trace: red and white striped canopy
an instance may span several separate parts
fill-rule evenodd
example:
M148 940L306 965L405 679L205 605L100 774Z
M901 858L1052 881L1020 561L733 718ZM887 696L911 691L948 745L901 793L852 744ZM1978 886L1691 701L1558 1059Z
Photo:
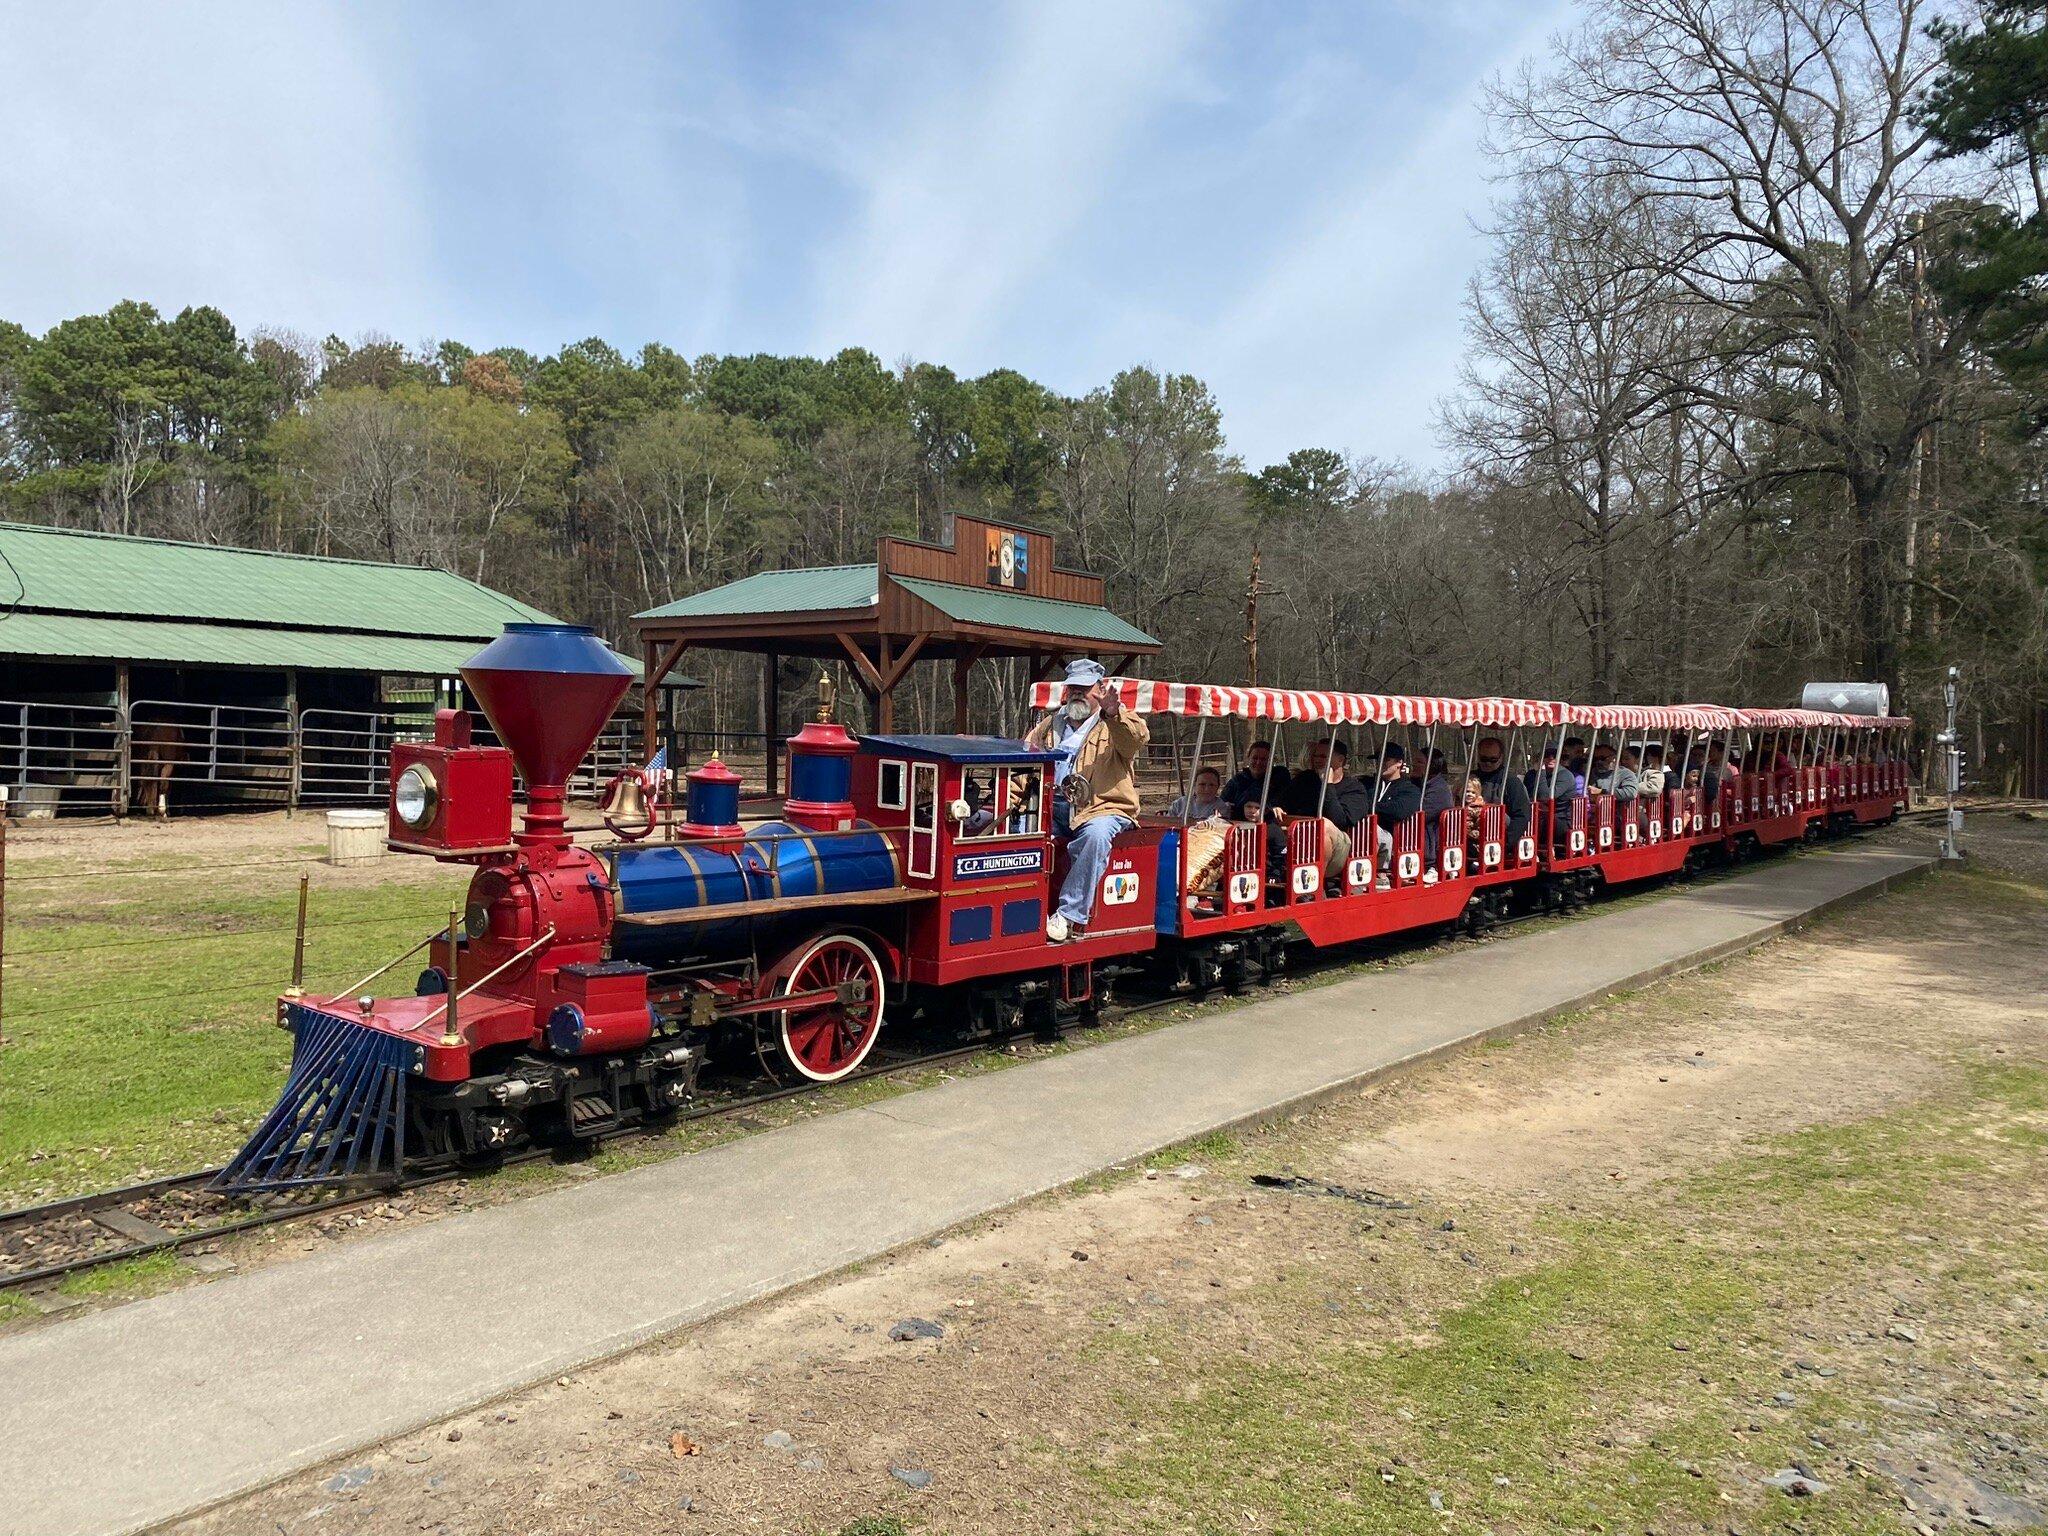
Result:
M1742 725L1754 729L1804 729L1816 727L1856 729L1898 729L1911 723L1908 719L1894 717L1875 717L1795 708L1787 709L1745 710L1740 712Z
M1173 715L1189 718L1236 718L1356 724L1523 726L1557 724L1564 706L1548 701L1491 697L1472 699L1249 687L1122 678L1110 680L1126 707L1140 713ZM1064 686L1058 679L1035 683L1031 701L1036 708L1057 706Z
M1199 718L1239 718L1355 725L1368 724L1423 726L1579 726L1597 729L1704 732L1734 729L1875 728L1895 729L1911 724L1904 718L1858 716L1802 709L1741 710L1708 704L1658 705L1589 705L1504 697L1460 698L1250 687L1119 678L1110 680L1126 707L1140 713ZM1034 683L1031 701L1036 708L1057 706L1065 685L1057 679Z
M1712 731L1737 727L1744 722L1741 712L1717 706L1695 704L1660 706L1567 704L1563 706L1565 723L1599 729L1684 731Z

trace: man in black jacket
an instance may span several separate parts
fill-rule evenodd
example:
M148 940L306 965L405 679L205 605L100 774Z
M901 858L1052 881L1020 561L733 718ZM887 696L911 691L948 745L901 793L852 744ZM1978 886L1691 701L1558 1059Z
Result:
M1326 879L1342 868L1352 855L1354 830L1370 815L1371 790L1348 772L1348 745L1323 738L1310 744L1306 767L1290 775L1286 794L1280 798L1280 821L1320 816L1324 823L1324 866Z
M1378 853L1381 869L1390 868L1395 828L1415 815L1422 806L1422 785L1408 774L1405 750L1399 744L1389 741L1383 750L1373 805L1378 827Z
M1506 824L1504 858L1511 859L1529 825L1531 814L1530 796L1522 780L1508 773L1504 743L1499 738L1490 736L1480 739L1475 746L1473 764L1473 779L1478 784L1484 803L1506 806Z

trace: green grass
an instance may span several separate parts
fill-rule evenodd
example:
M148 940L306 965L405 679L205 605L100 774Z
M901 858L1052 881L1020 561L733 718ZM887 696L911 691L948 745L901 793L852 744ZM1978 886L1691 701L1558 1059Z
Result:
M175 1253L164 1251L71 1275L59 1283L58 1290L66 1296L89 1298L111 1295L137 1295L188 1279L190 1272L182 1269Z
M1987 908L2004 910L2018 914L2036 912L2048 904L2048 886L1982 865L1966 865L1960 868L1945 868L1940 871L1941 878L1956 881L1958 890L1969 899Z
M274 1101L289 1059L290 1041L274 1024L274 997L289 981L297 895L294 869L253 871L253 882L234 869L84 880L15 880L7 890L5 1047L0 1049L0 1200L17 1203L204 1164L232 1153L251 1124ZM443 881L373 879L313 890L309 909L308 986L342 987L445 922L450 899L462 889L462 871ZM398 971L400 989L410 989L411 963Z
M1575 1532L1688 1526L1763 1531L1849 1532L1896 1528L1897 1498L1879 1485L1835 1472L1825 1499L1799 1502L1755 1487L1755 1478L1814 1454L1812 1433L1883 1420L1886 1387L1867 1358L1794 1336L1799 1311L1837 1300L1868 1308L1870 1255L1896 1252L1899 1232L1942 1227L1972 1202L1996 1210L2004 1192L2048 1179L2048 1071L1998 1064L1967 1073L1955 1091L1895 1113L1788 1135L1598 1217L1553 1215L1516 1234L1525 1253L1505 1258L1507 1233L1461 1219L1457 1237L1431 1241L1432 1222L1416 1221L1395 1241L1357 1243L1382 1261L1368 1267L1355 1252L1302 1264L1246 1299L1262 1347L1249 1355L1157 1329L1121 1327L1097 1347L1120 1365L1147 1354L1165 1362L1154 1379L1184 1383L1186 1396L1131 1390L1125 1447L1087 1470L1099 1490L1172 1530L1373 1533L1442 1529L1432 1492L1460 1529ZM1924 1299L1931 1315L1957 1316L1985 1293L2048 1285L2048 1243L2024 1219L2008 1226L1973 1224L1966 1258L1949 1257ZM1810 1352L1844 1359L1839 1377L1783 1376L1788 1362ZM2021 1340L2008 1360L2014 1377L2040 1374L2048 1350ZM1458 1262L1454 1248L1480 1249L1488 1274ZM1773 1393L1793 1387L1796 1407L1775 1407ZM1215 1334L1235 1342L1246 1330L1227 1322Z

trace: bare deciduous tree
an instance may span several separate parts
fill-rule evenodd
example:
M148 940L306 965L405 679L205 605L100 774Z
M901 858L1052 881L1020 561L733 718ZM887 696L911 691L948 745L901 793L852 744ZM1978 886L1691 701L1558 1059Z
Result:
M1925 347L1906 346L1882 315L1925 216L1939 217L1939 196L1961 190L1955 170L1937 165L1909 110L1936 65L1920 0L1599 0L1583 29L1564 41L1556 68L1528 72L1495 92L1496 147L1516 162L1650 205L1684 209L1683 220L1655 219L1655 230L1684 229L1682 239L1631 253L1644 268L1669 276L1692 298L1725 314L1741 341L1747 390L1711 393L1811 447L1803 469L1837 479L1847 512L1841 549L1852 577L1858 664L1869 675L1898 682L1898 499L1913 445L1932 421L1969 338L1959 326Z

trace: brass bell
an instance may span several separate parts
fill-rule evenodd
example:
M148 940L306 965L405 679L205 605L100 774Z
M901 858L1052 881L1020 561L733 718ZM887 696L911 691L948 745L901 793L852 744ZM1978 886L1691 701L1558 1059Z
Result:
M608 787L600 808L605 825L617 835L635 839L646 836L652 825L644 786L639 774L627 772L616 776Z

